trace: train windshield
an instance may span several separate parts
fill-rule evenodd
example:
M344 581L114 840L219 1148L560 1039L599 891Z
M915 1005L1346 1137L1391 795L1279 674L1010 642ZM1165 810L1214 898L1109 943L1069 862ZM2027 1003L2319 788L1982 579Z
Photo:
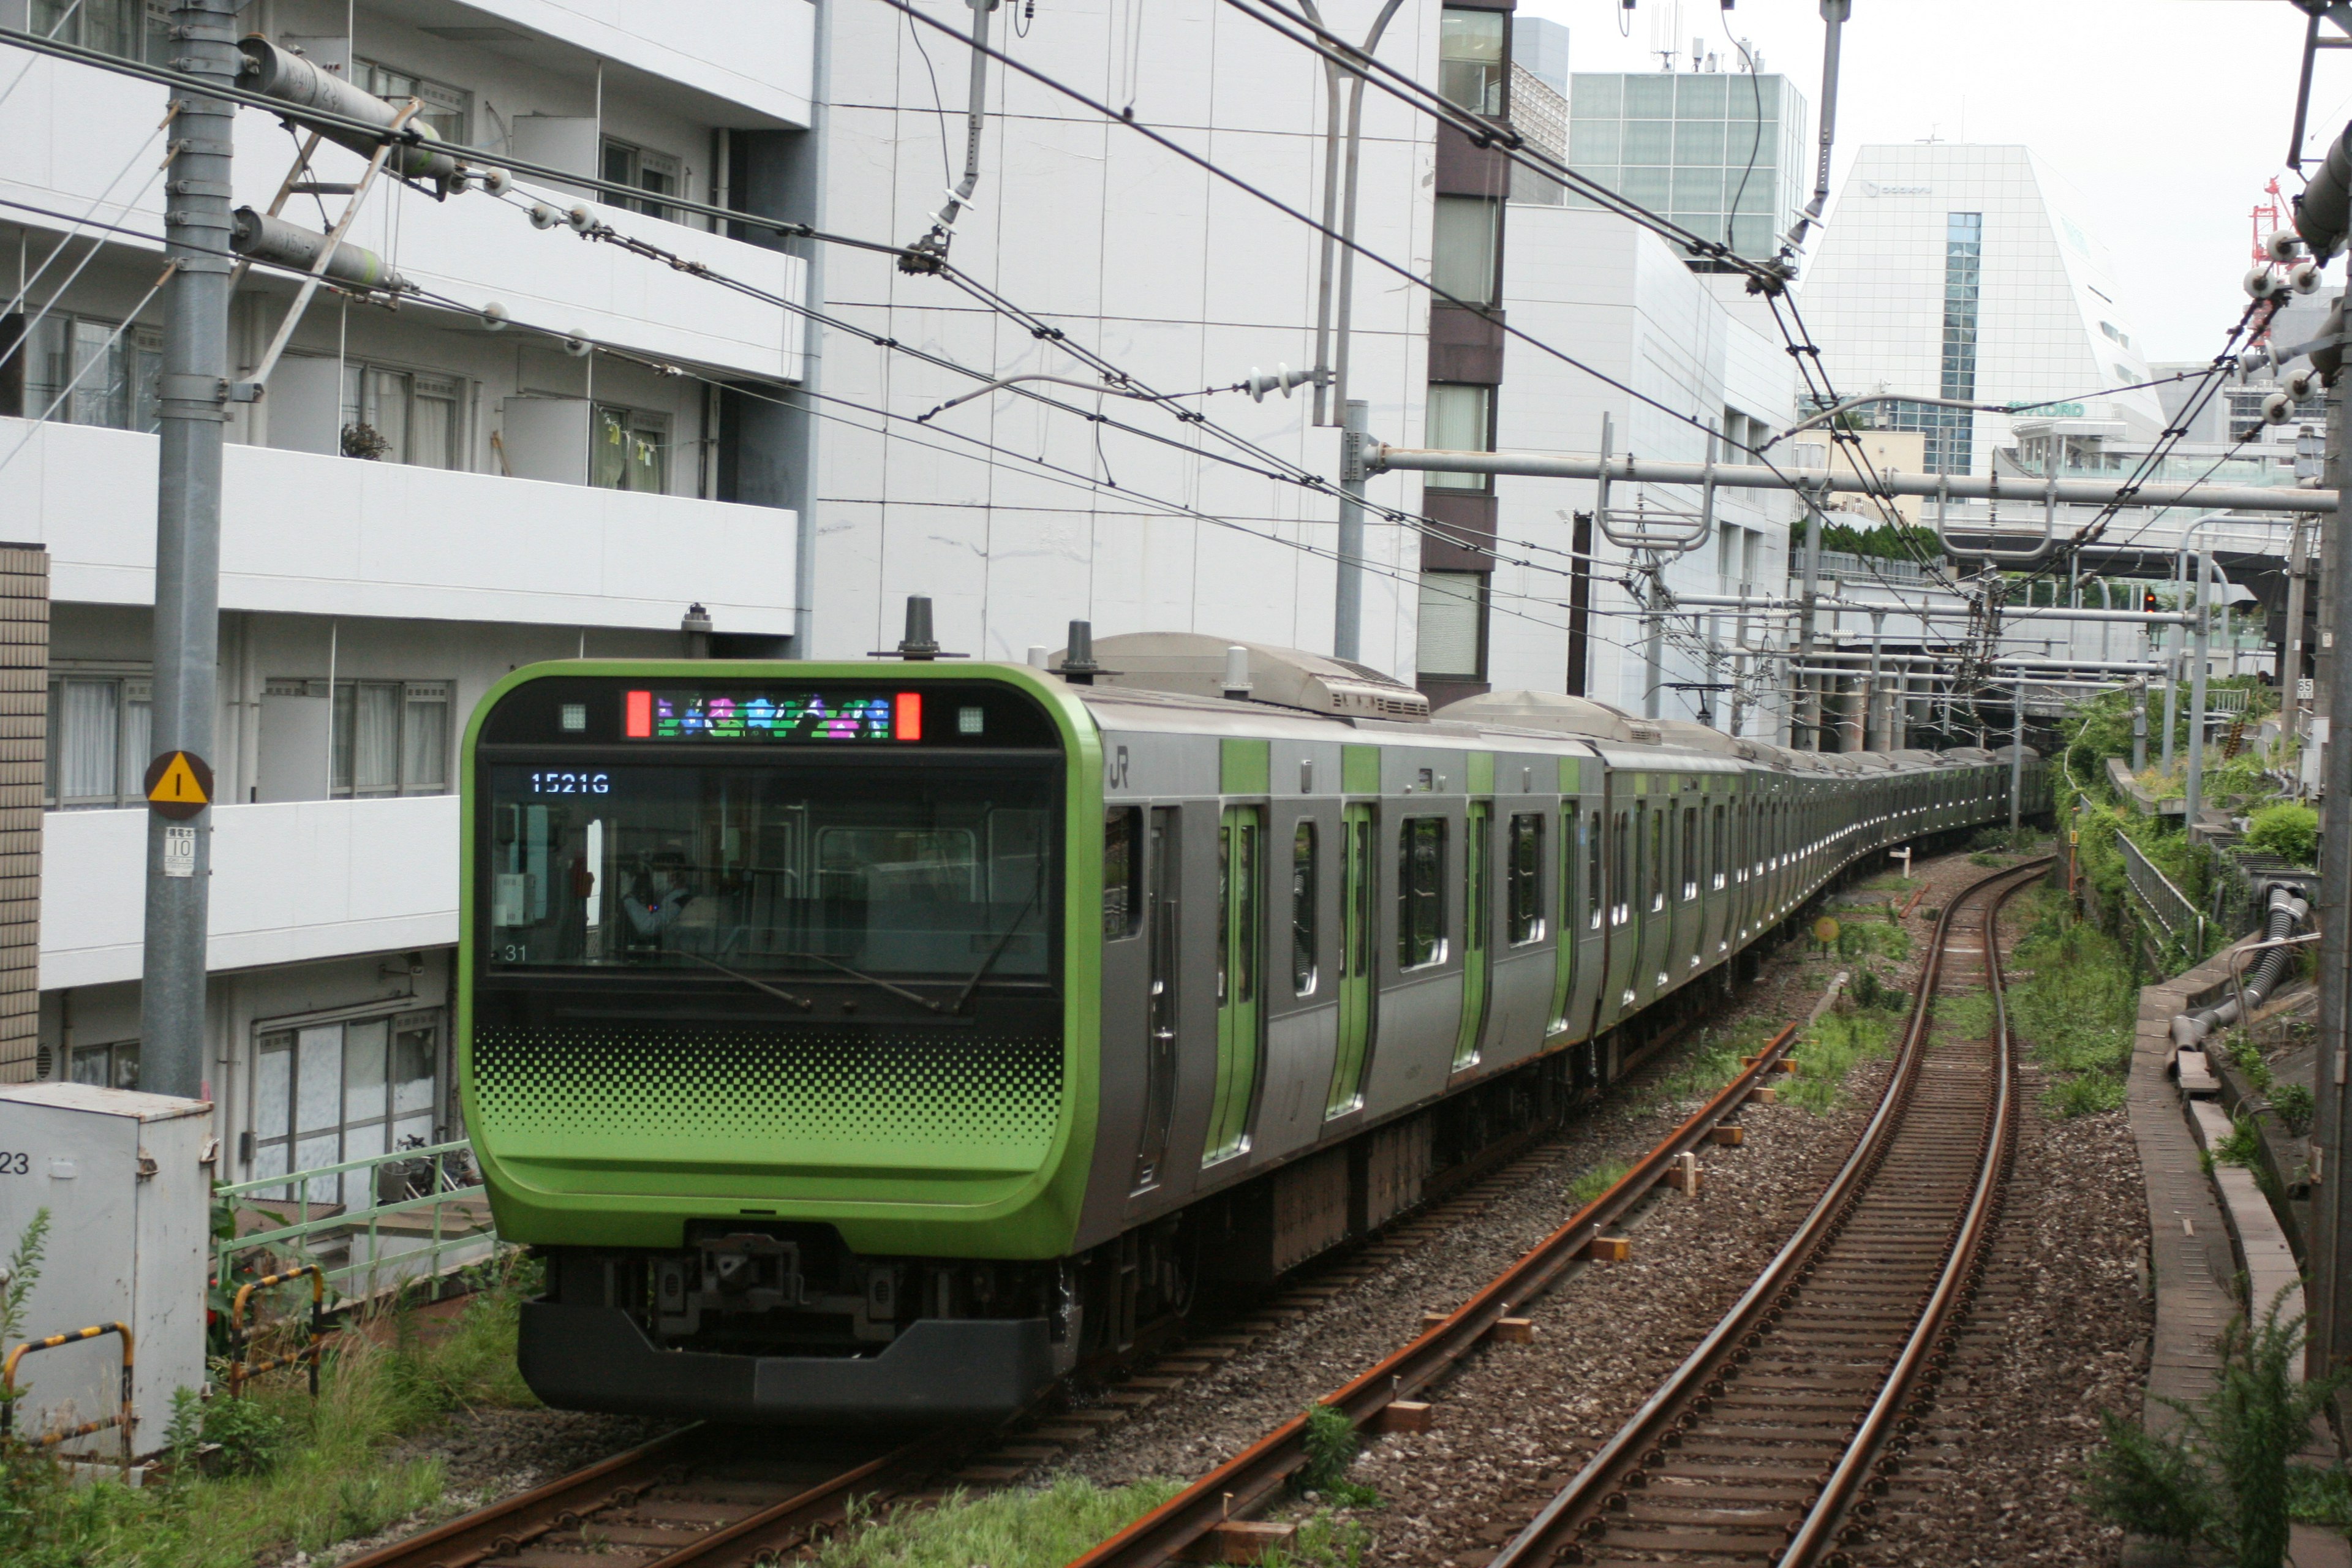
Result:
M483 949L491 969L538 966L866 974L945 980L1040 978L1050 973L1059 847L1057 765L1042 762L984 767L855 763L816 766L653 764L495 765L487 770L492 821L481 849L490 862L482 885Z

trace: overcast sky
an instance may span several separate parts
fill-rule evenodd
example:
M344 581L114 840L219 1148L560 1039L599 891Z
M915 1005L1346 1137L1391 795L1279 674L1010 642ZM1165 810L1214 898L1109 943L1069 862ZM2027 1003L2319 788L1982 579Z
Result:
M2246 302L2241 280L2251 261L2249 213L2273 175L2288 195L2302 188L2284 169L2305 20L2288 0L1854 0L1844 34L1832 201L1859 145L1926 139L2026 144L2068 176L2085 195L2090 218L2111 250L2148 357L2158 361L2210 358ZM1705 37L1726 68L1738 68L1727 29L1762 52L1764 68L1794 77L1818 116L1822 31L1818 0L1742 0L1727 15L1717 0L1643 0L1628 14L1613 0L1519 0L1519 9L1568 26L1571 71L1657 68L1656 48L1678 47L1686 70L1693 38ZM2352 114L2352 50L2321 52L2305 154L2322 153Z

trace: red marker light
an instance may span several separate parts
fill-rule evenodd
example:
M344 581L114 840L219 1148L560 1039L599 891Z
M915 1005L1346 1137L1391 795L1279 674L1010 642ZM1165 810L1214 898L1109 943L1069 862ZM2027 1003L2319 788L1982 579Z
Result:
M652 735L652 697L649 690L631 690L625 693L625 737L635 739L649 739Z
M919 742L922 738L922 699L919 692L900 692L895 699L893 713L893 736L897 741Z

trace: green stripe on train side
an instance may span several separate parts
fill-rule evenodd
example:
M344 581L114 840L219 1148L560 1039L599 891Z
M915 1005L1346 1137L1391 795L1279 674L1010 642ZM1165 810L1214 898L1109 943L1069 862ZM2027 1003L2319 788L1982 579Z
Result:
M1270 794L1270 741L1228 738L1221 742L1220 766L1220 792L1226 795L1262 795Z
M707 1161L692 1172L664 1173L662 1192L593 1190L602 1156L593 1124L579 1128L576 1149L543 1138L530 1141L562 1159L508 1158L482 1101L475 1058L474 976L478 957L477 879L478 750L486 716L504 696L532 680L556 677L709 682L714 679L885 680L908 673L902 663L569 659L517 669L487 692L467 723L461 748L461 914L457 1037L461 1100L501 1235L510 1240L561 1245L677 1247L691 1218L736 1218L742 1211L832 1223L857 1252L1048 1259L1066 1253L1075 1236L1092 1157L1098 1102L1100 942L1098 923L1085 914L1097 905L1101 874L1103 793L1099 738L1090 715L1068 689L1021 665L924 665L923 681L988 680L1016 688L1036 700L1053 721L1064 745L1066 808L1064 987L1060 1094L1048 1127L1024 1131L1023 1143L1045 1142L1033 1168L943 1173L927 1157L898 1164L886 1149L866 1148L856 1164L804 1163L784 1151L759 1162ZM585 1097L594 1116L628 1116L632 1110L604 1085ZM931 1109L894 1103L892 1085L879 1084L866 1097L886 1117ZM819 1109L799 1098L801 1119Z
M1342 746L1342 789L1348 795L1377 795L1381 793L1381 748L1372 745L1347 744Z

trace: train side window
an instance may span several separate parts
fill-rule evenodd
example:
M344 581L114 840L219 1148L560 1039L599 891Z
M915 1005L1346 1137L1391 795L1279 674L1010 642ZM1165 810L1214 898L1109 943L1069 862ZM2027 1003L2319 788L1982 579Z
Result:
M1400 837L1399 899L1398 917L1400 968L1413 969L1439 963L1446 957L1444 889L1446 820L1437 817L1414 817L1402 822Z
M1586 820L1586 917L1588 928L1596 931L1601 928L1603 914L1603 829L1601 814L1595 810Z
M1107 941L1132 937L1140 931L1143 904L1140 808L1120 807L1106 811L1102 885L1102 934Z
M1664 862L1666 847L1664 829L1666 807L1650 814L1648 833L1642 842L1647 858L1646 874L1643 879L1648 898L1648 910L1656 912L1665 908L1665 892Z
M1627 919L1633 893L1630 872L1631 861L1629 820L1627 813L1620 811L1614 816L1609 884L1609 902L1612 907L1611 921L1612 925L1623 924Z
M1316 991L1318 973L1318 850L1317 831L1314 823L1301 820L1295 832L1291 887L1292 907L1292 975L1296 995L1306 996Z
M1509 943L1517 946L1539 940L1545 933L1541 891L1543 816L1538 813L1514 814L1507 828L1507 900Z
M1682 813L1680 854L1681 898L1686 901L1697 896L1700 885L1700 871L1698 864L1698 810L1695 805L1684 809Z

